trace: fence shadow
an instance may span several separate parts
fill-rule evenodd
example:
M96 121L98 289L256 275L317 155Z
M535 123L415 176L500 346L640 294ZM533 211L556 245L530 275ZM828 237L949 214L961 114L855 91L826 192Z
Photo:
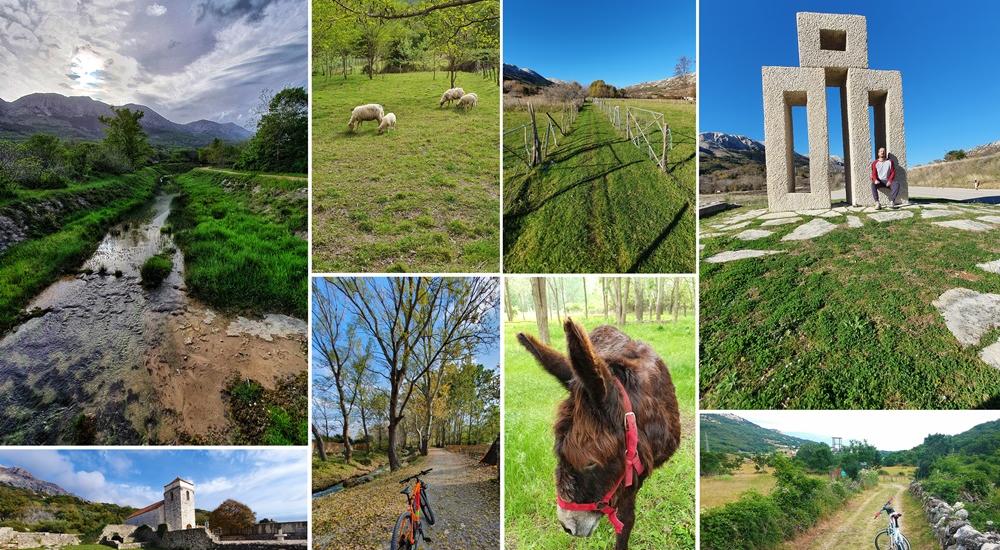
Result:
M683 218L690 206L690 203L685 202L683 206L674 216L670 223L661 232L639 255L633 264L629 267L628 272L633 273L637 272L640 266L650 258Z

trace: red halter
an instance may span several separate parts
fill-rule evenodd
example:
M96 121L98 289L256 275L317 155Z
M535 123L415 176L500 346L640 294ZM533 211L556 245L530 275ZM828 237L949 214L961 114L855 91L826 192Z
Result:
M637 452L638 436L638 430L636 420L628 394L620 381L615 377L616 384L623 398L626 446L625 455L625 470L615 483L599 502L593 503L574 503L566 501L560 498L557 491L556 499L558 507L570 511L595 511L605 514L615 530L616 534L620 534L624 525L617 517L616 508L609 504L624 481L625 488L633 485L633 468L637 476L641 475L644 470Z

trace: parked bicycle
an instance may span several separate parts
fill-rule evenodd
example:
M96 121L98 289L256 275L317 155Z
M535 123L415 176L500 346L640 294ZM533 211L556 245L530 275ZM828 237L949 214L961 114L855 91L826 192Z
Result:
M900 519L903 514L897 511L891 506L892 498L875 514L874 519L877 519L883 512L887 515L888 523L887 528L877 533L874 540L876 550L910 550L910 545L908 541L902 533L900 527Z
M427 469L398 482L405 485L400 493L406 495L407 501L407 511L401 513L395 525L390 546L391 550L417 550L420 539L427 543L433 542L423 532L420 514L423 513L423 519L430 525L434 524L435 520L427 492L427 485L420 478L433 470ZM411 480L415 480L412 491L407 483Z

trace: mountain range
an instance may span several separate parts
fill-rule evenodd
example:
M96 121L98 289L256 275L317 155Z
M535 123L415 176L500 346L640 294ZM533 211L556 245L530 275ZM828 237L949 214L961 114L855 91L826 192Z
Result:
M41 480L35 477L28 471L22 468L14 467L9 468L0 466L0 485L7 485L15 488L28 490L32 492L47 495L70 495L70 493L56 484Z
M11 102L0 101L0 137L19 139L38 133L53 134L63 139L78 140L101 140L104 136L103 126L98 117L113 115L112 106L85 96L66 96L54 93L33 93ZM120 106L145 112L140 123L148 135L151 143L158 145L194 147L206 145L216 138L230 142L246 141L253 133L236 124L200 120L184 124L177 123L169 120L147 106L131 104Z
M641 98L648 99L694 97L696 93L696 77L694 73L630 85L623 88L630 98ZM503 80L520 82L528 86L546 87L563 81L554 78L546 77L531 69L511 64L503 64ZM583 83L585 86L589 83Z
M804 439L786 434L776 430L764 428L738 416L726 413L701 414L701 442L703 451L731 453L742 452L750 453L769 452L776 450L780 447L796 448L809 441Z

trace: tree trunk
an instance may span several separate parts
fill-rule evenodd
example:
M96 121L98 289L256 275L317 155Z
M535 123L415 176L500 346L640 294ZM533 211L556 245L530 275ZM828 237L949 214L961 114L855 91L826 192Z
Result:
M540 277L531 277L532 296L535 313L536 323L538 328L540 340L544 343L549 344L549 332L545 285L545 280Z
M311 424L312 431L317 448L320 460L324 462L327 460L324 441L318 429L315 424Z
M656 295L655 309L656 321L659 322L661 321L662 312L663 308L663 278L657 278Z
M564 277L559 279L559 284L563 309L563 317L566 318L569 316L568 308L566 303L565 288L565 281Z
M499 465L500 436L498 435L485 455L480 461L480 463L490 465Z
M641 323L643 320L643 313L645 308L645 304L644 300L645 298L643 284L643 280L638 278L637 278L634 283L636 301L635 306L636 320Z
M342 433L344 448L344 453L345 462L350 462L352 458L353 451L353 447L350 440L349 425L346 418L342 424Z
M679 298L678 279L674 277L673 284L671 305L673 317L673 322L676 323L678 319L679 305Z
M589 319L589 305L587 293L586 282L586 277L582 278L583 284L584 307L585 311L585 318Z
M508 279L504 279L504 303L507 315L508 322L513 322L513 310L510 297L510 293L509 288Z
M603 315L606 320L608 318L609 310L608 296L607 281L604 277L600 279L602 289L603 309Z
M622 298L623 294L622 289L622 278L620 277L615 278L615 308L617 324L622 326L624 323L624 307L622 304Z

